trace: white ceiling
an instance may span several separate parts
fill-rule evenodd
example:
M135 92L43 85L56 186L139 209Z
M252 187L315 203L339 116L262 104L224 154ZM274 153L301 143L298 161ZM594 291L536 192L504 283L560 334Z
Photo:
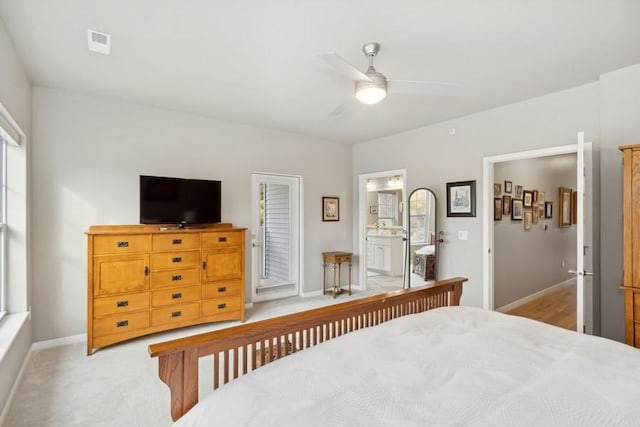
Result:
M640 62L640 0L427 0L401 1L323 0L0 0L0 14L34 84L111 97L166 108L290 131L342 142L361 142L599 80L600 74ZM357 105L336 118L328 114L353 96L353 84L318 57L318 53L334 51L363 71L368 63L360 48L367 41L378 41L383 47L374 65L390 79L451 81L459 84L457 91L448 95L405 93L390 94L381 104L370 106ZM112 52L110 57L87 51L87 28L112 34Z

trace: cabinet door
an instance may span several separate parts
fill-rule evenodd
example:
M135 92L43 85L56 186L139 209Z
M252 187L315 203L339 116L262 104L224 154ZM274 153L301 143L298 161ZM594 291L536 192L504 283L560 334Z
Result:
M149 258L148 254L126 254L128 255L96 256L94 259L94 272L93 283L95 296L115 294L121 293L147 290L149 287Z
M202 251L203 262L202 266L203 270L202 282L206 282L229 279L240 279L242 276L242 252L240 247L225 247L205 250Z
M386 271L391 271L391 249L390 245L383 245L381 251L382 255L381 268Z

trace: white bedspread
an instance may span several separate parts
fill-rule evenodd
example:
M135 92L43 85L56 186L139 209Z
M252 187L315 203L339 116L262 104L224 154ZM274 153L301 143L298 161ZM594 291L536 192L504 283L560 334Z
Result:
M375 327L352 333L269 364L211 393L174 425L180 426L492 426L640 426L640 350L606 339L583 335L529 320L469 307L451 307L400 318Z

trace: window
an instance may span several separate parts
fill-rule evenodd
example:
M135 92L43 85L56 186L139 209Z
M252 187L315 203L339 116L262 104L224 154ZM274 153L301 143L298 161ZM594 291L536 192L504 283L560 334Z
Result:
M395 225L397 217L396 212L396 197L395 193L389 192L382 192L382 191L378 193L378 221L386 226Z
M9 162L11 154L8 150L18 147L20 142L24 140L24 135L20 130L3 106L0 103L0 319L10 310L9 303L8 262L10 254L9 251L9 229L7 212L10 207L7 202L14 199L8 199L8 183L7 174Z
M7 256L7 250L6 237L7 233L6 218L6 203L7 199L6 195L7 157L7 143L10 138L5 130L0 126L0 319L4 316L7 310L6 302L7 298L6 262Z

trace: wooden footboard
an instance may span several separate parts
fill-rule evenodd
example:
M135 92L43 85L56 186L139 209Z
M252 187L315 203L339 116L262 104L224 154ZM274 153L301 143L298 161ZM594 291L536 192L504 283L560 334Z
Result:
M377 325L386 321L409 314L417 313L439 307L459 305L462 287L467 278L453 278L436 282L430 286L396 291L273 318L156 344L149 346L150 356L159 358L159 378L169 386L171 393L171 416L175 421L198 402L198 358L213 355L213 389L272 361L331 339L359 329Z

